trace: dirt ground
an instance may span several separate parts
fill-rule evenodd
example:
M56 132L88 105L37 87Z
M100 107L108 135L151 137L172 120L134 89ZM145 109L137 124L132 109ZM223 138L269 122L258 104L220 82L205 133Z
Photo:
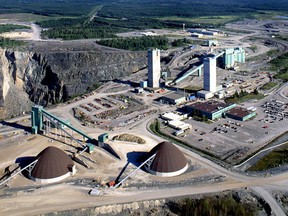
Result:
M6 201L0 204L0 209L1 215L20 215L23 210L36 206L41 205L41 212L59 211L71 208L62 198L69 197L69 201L77 199L90 201L88 193L93 187L99 186L107 199L114 193L120 196L125 191L140 187L152 186L157 187L165 185L186 184L187 178L196 184L199 184L207 178L209 182L218 177L218 175L194 162L193 158L188 158L190 166L189 170L185 174L178 177L164 178L153 176L141 169L127 181L120 189L113 191L106 191L106 183L115 180L129 160L130 162L122 174L121 179L134 170L136 162L139 163L138 159L139 153L147 152L157 144L158 142L148 137L140 136L146 140L146 144L130 143L110 140L107 142L120 156L121 160L115 158L106 153L97 149L91 154L85 153L79 158L87 163L90 167L89 169L75 162L78 171L75 175L59 183L47 185L42 185L31 180L21 174L16 176L3 186L0 187L0 196ZM5 168L10 167L16 167L16 162L26 157L36 156L40 151L49 146L55 146L65 151L68 155L76 151L78 146L75 142L71 144L67 137L66 144L55 139L65 140L54 134L45 137L41 135L25 135L24 133L19 135L16 139L12 140L8 146L5 139L0 140L2 147L0 153L0 177L4 175ZM44 195L43 200L37 200Z
M20 31L18 32L2 33L0 36L3 37L13 39L25 40L29 40L33 38L33 33L31 32L24 31Z

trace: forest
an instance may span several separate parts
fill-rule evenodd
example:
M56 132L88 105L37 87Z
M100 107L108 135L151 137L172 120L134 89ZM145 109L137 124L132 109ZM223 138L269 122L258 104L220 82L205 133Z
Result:
M267 0L240 0L236 1L224 0L180 0L182 1L174 0L108 0L67 0L63 1L59 0L0 0L0 13L33 13L48 16L86 16L96 5L104 5L99 14L101 16L111 17L136 16L140 17L147 16L152 17L175 16L197 16L216 15L223 14L221 15L238 13L254 12L257 10L288 11L288 5L286 0L273 0L275 1Z
M92 8L99 4L108 2L104 0L68 0L64 1L58 0L8 0L10 1L4 0L0 0L0 14L19 13L29 13L46 16L52 17L67 16L84 16L90 12Z
M98 44L102 45L116 48L121 49L136 51L142 50L146 50L150 48L168 49L168 38L161 36L152 37L148 36L142 36L144 37L135 38L117 39L105 40L101 40L97 42Z
M0 14L7 13L30 13L43 16L45 19L38 22L41 27L49 29L43 32L43 36L51 38L62 38L68 40L72 39L91 38L111 38L116 37L116 33L134 30L139 30L153 28L161 29L162 28L180 28L185 20L186 28L198 27L203 28L208 28L218 27L228 22L235 20L246 18L254 18L254 14L264 14L272 12L279 14L287 14L288 8L287 0L277 0L273 1L263 0L238 0L237 2L228 0L184 0L180 1L176 0L98 0L68 0L64 1L56 0L28 0L24 1L14 0L0 0ZM205 23L200 23L192 18L203 17L211 17L211 22ZM220 22L212 21L218 18L221 19L225 16L229 18ZM95 15L94 19L90 18Z

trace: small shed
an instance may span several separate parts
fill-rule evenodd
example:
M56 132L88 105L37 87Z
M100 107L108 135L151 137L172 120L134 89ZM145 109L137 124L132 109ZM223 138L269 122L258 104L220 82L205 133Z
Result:
M104 143L108 140L108 133L105 133L98 136L98 146L101 147L102 147Z
M148 84L148 82L146 81L140 81L140 87L143 88L147 88Z
M135 93L139 94L143 92L145 90L143 88L139 87L134 89Z

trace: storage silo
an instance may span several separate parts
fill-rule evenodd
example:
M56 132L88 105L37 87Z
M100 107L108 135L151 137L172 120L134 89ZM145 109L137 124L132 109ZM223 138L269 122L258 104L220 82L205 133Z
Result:
M182 152L175 146L171 143L167 142L161 142L150 151L147 158L151 157L152 155L156 154L154 158L145 165L145 168L148 172L157 176L168 177L176 176L181 174L185 172L186 171L188 167L188 163L186 158Z
M63 151L55 147L51 146L50 146L41 151L37 156L37 160L38 160L32 170L30 176L31 179L37 182L44 183L52 183L60 181L70 176L75 174L76 171L74 163L70 157Z

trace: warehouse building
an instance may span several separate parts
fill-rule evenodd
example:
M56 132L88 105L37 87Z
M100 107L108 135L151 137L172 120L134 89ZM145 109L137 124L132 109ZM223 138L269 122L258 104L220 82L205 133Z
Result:
M218 35L218 32L204 29L188 29L188 32L193 33L197 33L199 34L213 36Z
M186 115L171 112L167 112L162 114L161 113L161 118L165 120L171 121L172 120L184 120L182 119L187 118L187 114L184 114Z
M205 99L205 100L210 99L214 97L214 93L210 92L211 91L202 90L197 92L197 97Z
M191 37L199 38L203 38L204 35L199 33L193 33L192 32Z
M206 116L208 119L213 120L221 118L224 114L224 113L233 108L236 107L236 104L228 104L213 100L206 102L198 102L194 104L188 106L187 109L192 115L201 116Z
M175 129L184 131L192 128L192 126L190 124L183 122L179 120L173 120L168 122L168 126L169 126Z
M173 93L168 94L164 96L160 99L162 102L163 103L167 103L176 105L186 102L186 98L184 94L180 94L176 93L173 92Z
M256 116L256 111L254 110L249 110L244 108L238 107L236 107L226 112L226 116L230 118L232 118L236 120L243 121L245 121L255 116Z

